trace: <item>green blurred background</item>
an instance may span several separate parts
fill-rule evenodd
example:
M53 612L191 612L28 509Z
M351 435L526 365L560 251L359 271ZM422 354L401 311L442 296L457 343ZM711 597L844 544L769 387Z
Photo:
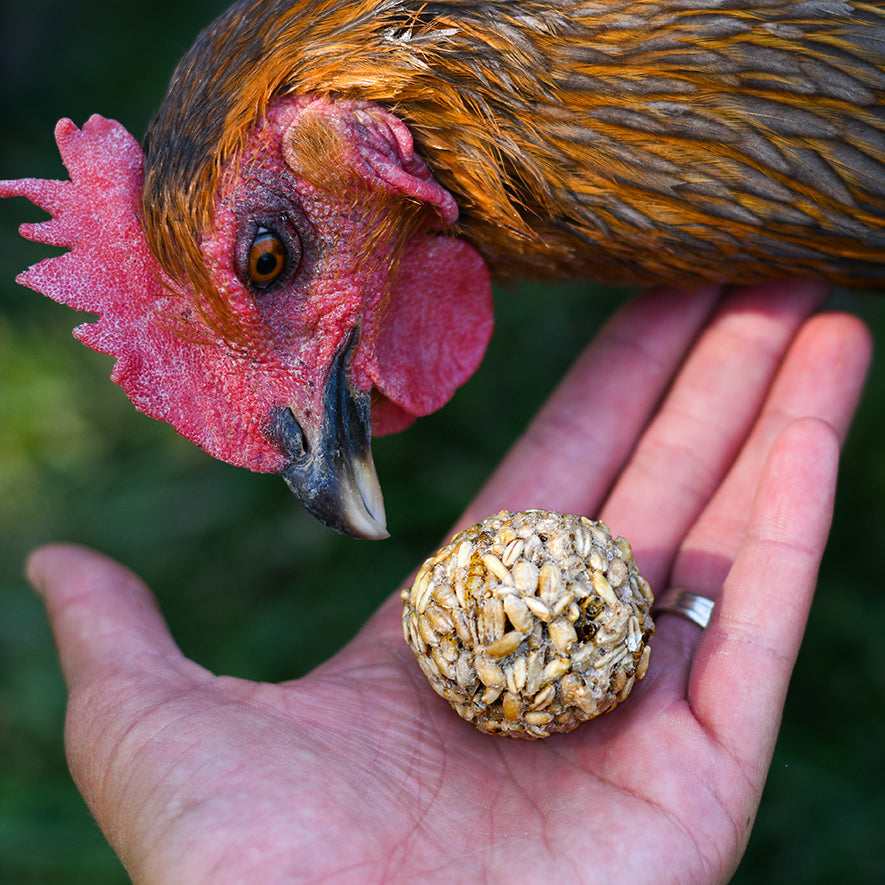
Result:
M64 692L42 609L21 578L22 557L38 543L64 538L93 545L125 561L150 582L184 651L214 671L272 681L300 674L336 650L442 535L578 351L618 301L619 294L574 287L521 288L498 297L498 329L483 369L442 412L375 446L393 538L379 545L350 541L321 528L296 505L279 478L255 475L213 461L166 427L135 412L119 389L107 382L111 359L88 351L69 337L80 317L13 283L13 275L49 252L18 238L17 223L45 217L21 199L0 202L0 882L109 885L128 881L69 780L62 749ZM762 806L737 882L885 882L885 642L880 634L885 620L885 459L881 454L885 396L885 368L877 363L845 456L835 527ZM15 4L4 1L0 16L0 178L63 176L51 132L57 118L70 115L79 126L93 111L119 120L140 137L175 64L198 30L224 7L218 0L132 2L41 0ZM863 300L860 305L880 342L885 340L885 301Z

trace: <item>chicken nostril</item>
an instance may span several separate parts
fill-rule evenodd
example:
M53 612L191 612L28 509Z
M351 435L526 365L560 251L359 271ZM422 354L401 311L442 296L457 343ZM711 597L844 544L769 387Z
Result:
M304 458L307 453L307 446L304 434L300 425L290 408L278 406L274 409L272 417L272 435L291 463L296 462Z

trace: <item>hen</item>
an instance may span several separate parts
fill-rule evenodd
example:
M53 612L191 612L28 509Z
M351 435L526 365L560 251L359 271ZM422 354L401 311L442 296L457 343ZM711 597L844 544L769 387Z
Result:
M370 454L370 435L394 431L443 405L479 364L492 329L489 269L496 277L569 275L626 282L750 281L787 276L819 276L848 285L879 285L885 253L885 6L856 0L519 0L353 0L243 0L204 31L179 66L141 149L119 124L93 116L81 130L63 120L55 133L72 181L26 180L0 183L0 196L26 196L55 216L21 231L32 239L72 249L23 273L19 281L75 308L101 314L74 332L88 346L118 358L112 376L139 409L164 421L217 458L255 470L280 472L310 511L333 528L364 538L385 536L383 505Z

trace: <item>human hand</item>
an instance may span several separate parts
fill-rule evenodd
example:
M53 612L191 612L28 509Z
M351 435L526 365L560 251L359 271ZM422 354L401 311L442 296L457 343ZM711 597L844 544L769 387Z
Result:
M707 630L667 613L659 614L648 674L624 706L572 733L530 743L479 735L430 690L401 637L399 596L395 594L342 652L302 679L272 686L212 675L179 652L147 589L124 568L88 550L63 546L42 549L29 562L29 575L45 599L70 692L66 740L73 778L136 884L329 882L533 881L555 875L568 881L711 882L728 880L744 849L770 760L789 676L799 646L829 526L839 443L849 424L869 359L869 338L858 320L841 314L813 315L824 295L816 284L785 283L735 292L720 302L718 290L640 296L606 325L464 516L462 526L498 509L547 508L599 517L631 541L639 568L658 592L673 584L718 600Z

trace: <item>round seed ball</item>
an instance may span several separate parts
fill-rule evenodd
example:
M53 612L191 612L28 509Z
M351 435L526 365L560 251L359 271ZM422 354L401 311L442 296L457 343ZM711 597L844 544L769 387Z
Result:
M649 612L653 599L651 588L636 568L629 543L622 538L613 539L607 525L583 517L538 510L515 513L503 511L456 535L451 542L423 564L411 588L403 591L403 634L432 687L463 717L484 732L534 739L574 729L578 724L610 710L627 698L636 680L643 678L649 662L649 639L655 628Z

